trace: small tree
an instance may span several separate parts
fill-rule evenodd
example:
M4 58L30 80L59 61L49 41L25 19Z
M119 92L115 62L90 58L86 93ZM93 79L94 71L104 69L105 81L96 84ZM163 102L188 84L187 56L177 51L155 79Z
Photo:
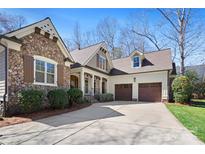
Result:
M192 88L193 88L190 81L188 77L184 76L178 76L180 77L176 77L173 82L172 84L172 88L174 96L174 98L175 102L182 103L188 103L186 102L190 101L191 96L192 92Z
M193 84L196 84L199 79L198 80L198 75L196 71L192 70L189 70L185 71L185 76L188 77L188 78L193 86L195 85Z

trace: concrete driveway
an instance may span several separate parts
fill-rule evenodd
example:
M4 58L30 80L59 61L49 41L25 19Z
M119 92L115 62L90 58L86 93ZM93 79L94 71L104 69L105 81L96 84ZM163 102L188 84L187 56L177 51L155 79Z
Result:
M0 142L3 144L202 144L199 140L178 122L175 118L167 109L163 103L141 103L135 104L132 102L115 102L105 103L98 103L86 108L73 112L47 118L32 122L0 128Z

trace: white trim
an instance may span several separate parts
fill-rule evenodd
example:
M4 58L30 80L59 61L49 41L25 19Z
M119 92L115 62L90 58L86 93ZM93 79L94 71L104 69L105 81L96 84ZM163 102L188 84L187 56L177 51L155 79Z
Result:
M133 51L130 55L130 57L132 57L136 54L138 54L142 56L143 54L143 53L137 50Z
M33 58L39 60L46 61L44 62L52 63L56 65L59 64L57 62L49 58L37 55L34 55Z
M57 64L59 64L55 61L51 59L37 55L32 56L34 57L34 83L32 83L36 85L51 86L57 86ZM44 83L40 82L36 82L36 75L35 77L36 69L36 60L40 60L45 62L45 70ZM54 84L48 83L47 82L47 63L50 63L54 65L55 66L54 70L55 68L54 73L55 73L54 76Z
M132 59L132 64L131 62L132 68L135 68L136 69L141 67L141 60L140 56L133 56ZM134 58L135 58L138 57L139 59L139 66L135 67L134 66Z

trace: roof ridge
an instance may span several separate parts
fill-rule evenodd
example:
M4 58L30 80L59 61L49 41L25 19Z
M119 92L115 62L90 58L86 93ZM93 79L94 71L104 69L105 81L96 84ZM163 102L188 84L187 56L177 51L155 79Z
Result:
M117 60L124 59L129 57L131 56L125 56L127 57L115 58L117 59L112 59L112 61Z
M172 48L166 48L164 49L157 50L145 52L144 54L154 53L159 52L161 52Z
M71 52L76 50L79 51L80 51L87 48L98 45L98 44L105 43L105 41L103 41L96 43L82 48L80 48L80 50L77 48L71 51Z
M167 50L172 48L164 48L166 49L152 51L150 52L146 52L143 54L152 54L153 53L166 51ZM130 57L130 55L125 57L113 59L111 60L118 60Z

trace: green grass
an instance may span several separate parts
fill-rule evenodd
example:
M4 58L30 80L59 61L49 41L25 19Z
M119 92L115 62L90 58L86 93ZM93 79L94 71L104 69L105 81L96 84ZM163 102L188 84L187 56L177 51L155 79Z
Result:
M196 102L201 102L205 103L205 99L191 99L191 101Z
M171 104L167 104L168 109L172 112L179 121L195 135L201 140L204 142L205 142L205 108L195 107L183 105Z

